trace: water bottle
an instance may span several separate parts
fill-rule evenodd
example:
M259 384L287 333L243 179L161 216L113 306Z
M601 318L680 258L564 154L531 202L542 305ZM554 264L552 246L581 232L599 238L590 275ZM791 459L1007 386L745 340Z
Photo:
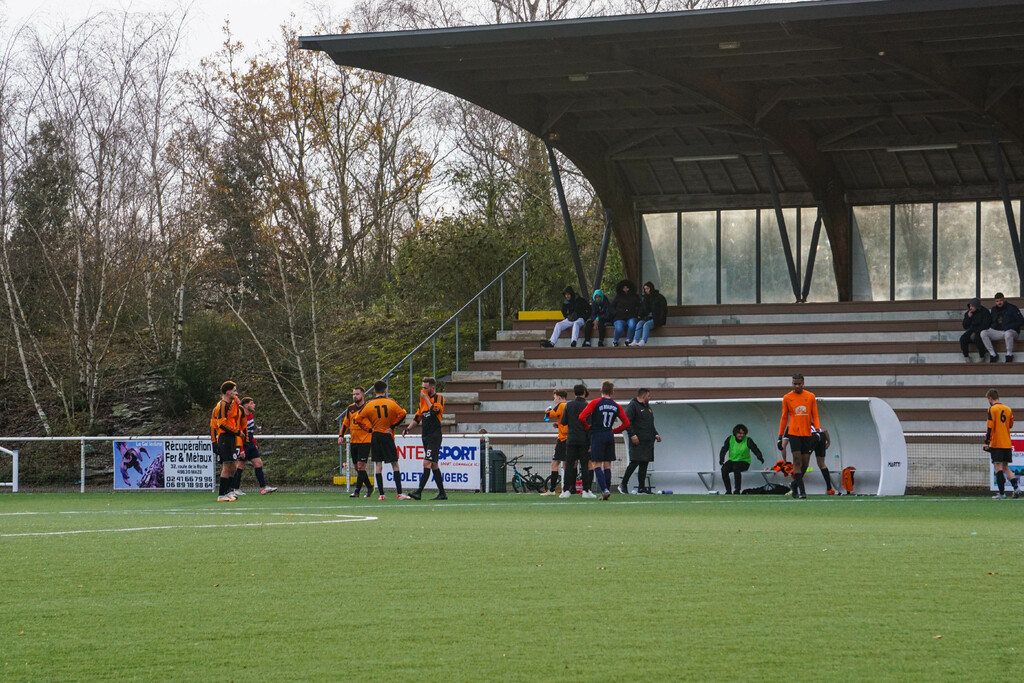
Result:
M578 494L582 494L583 490L583 487L582 480L579 478L576 479L575 488L575 492Z

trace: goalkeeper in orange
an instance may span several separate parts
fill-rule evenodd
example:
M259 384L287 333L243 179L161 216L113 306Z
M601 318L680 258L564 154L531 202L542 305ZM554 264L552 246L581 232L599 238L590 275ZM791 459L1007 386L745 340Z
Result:
M783 397L782 408L777 445L781 451L785 448L784 440L788 442L793 455L793 481L791 485L791 495L795 498L806 499L806 493L803 478L809 464L811 454L814 450L812 435L820 432L820 426L815 395L804 389L805 380L802 374L793 374L792 379L792 390Z

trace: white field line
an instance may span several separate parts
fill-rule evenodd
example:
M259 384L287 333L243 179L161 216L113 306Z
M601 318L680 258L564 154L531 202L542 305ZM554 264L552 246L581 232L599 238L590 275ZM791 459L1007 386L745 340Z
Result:
M301 511L326 510L412 510L428 506L432 509L478 507L487 508L537 506L586 505L575 495L572 499L541 500L525 503L517 501L465 502L450 501L422 504L413 503L405 504L385 503L330 505L275 508L251 507L247 508L232 506L229 510L222 507L190 510L179 508L158 508L131 510L85 510L0 512L0 517L13 516L58 515L125 515L154 514L203 515L208 514L237 515L247 512L260 512L277 515L314 514ZM756 504L760 503L796 505L789 495L763 496L714 496L700 495L674 496L654 496L643 499L618 495L610 501L591 500L590 505L734 505L739 503ZM816 495L798 504L819 504L840 505L852 503L866 503L870 501L895 503L911 505L917 502L952 502L967 503L990 500L988 496L967 497L871 496L852 496L830 497Z
M366 516L344 516L344 518L310 521L282 522L257 522L234 524L173 525L168 525L104 529L72 530L45 532L35 532L4 534L0 534L0 538L73 535L99 533L118 533L159 530L182 529L212 529L246 527L285 526L324 524L331 524L353 522L376 521L378 517Z

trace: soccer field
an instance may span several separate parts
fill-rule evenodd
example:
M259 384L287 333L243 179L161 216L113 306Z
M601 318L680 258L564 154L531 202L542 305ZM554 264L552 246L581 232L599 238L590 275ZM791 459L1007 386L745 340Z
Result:
M1016 598L1022 579L1024 500L892 498L847 498L616 496L609 502L508 495L455 494L445 503L356 500L333 493L250 495L233 504L215 504L210 494L21 494L0 496L0 679L7 680L586 680L1017 679L1021 611Z

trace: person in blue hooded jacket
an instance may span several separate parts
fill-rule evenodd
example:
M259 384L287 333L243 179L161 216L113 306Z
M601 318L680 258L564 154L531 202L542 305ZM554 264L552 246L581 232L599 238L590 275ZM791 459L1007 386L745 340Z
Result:
M598 335L598 346L604 346L604 340L606 336L606 328L611 316L609 304L602 290L598 289L594 291L591 306L591 313L584 326L584 339L583 346L587 347L591 346L591 338L596 324Z

